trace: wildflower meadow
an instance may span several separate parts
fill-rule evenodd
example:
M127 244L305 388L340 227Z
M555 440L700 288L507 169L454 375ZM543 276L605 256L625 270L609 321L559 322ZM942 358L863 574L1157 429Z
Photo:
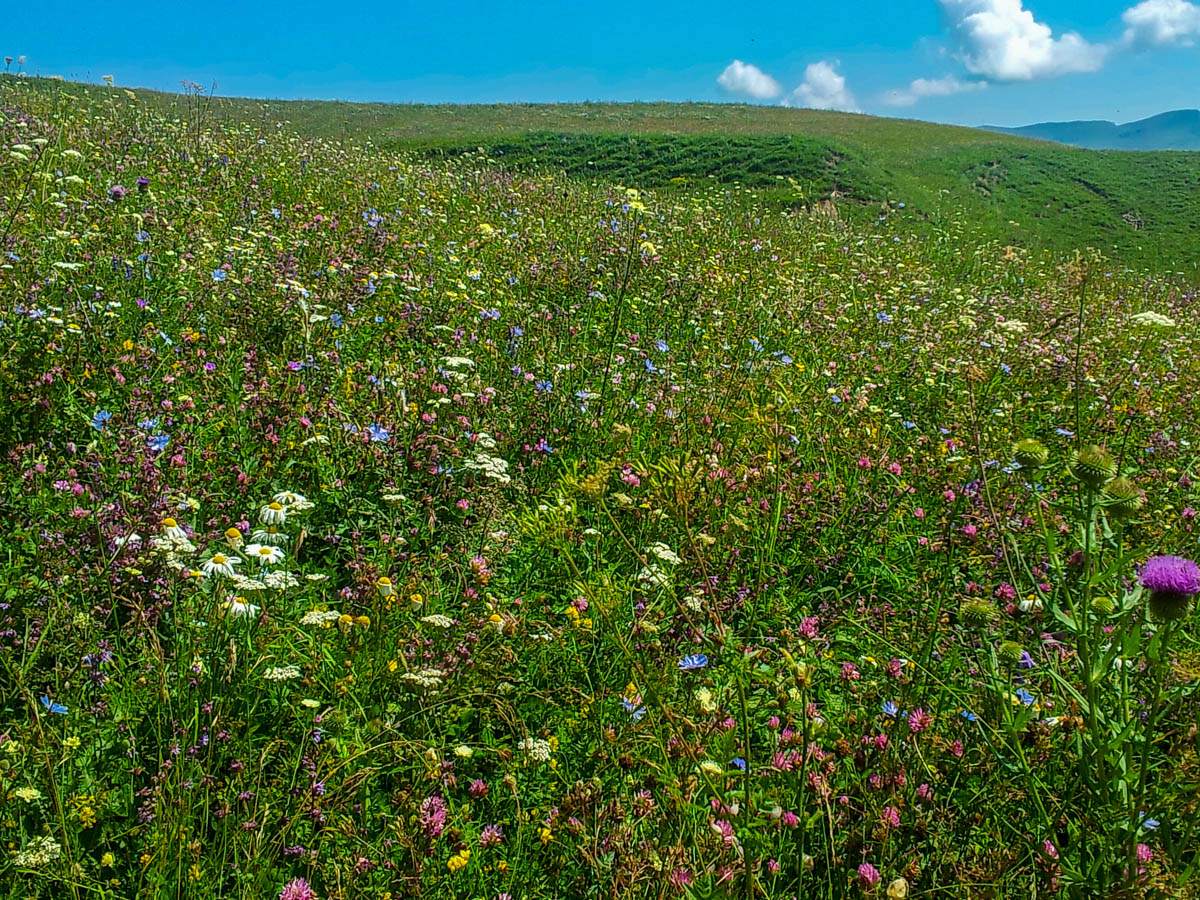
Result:
M655 190L505 167L483 152L435 158L372 144L370 133L314 138L273 117L215 120L198 103L165 110L133 92L0 78L0 897L314 898L1095 897L1194 896L1200 819L1197 489L1198 297L1194 280L1087 251L1052 253L973 238L970 221L917 222L839 213L837 202L778 204L735 184Z

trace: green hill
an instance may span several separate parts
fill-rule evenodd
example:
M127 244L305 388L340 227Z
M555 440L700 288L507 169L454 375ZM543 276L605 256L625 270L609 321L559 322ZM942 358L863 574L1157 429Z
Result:
M498 165L520 170L557 169L578 177L647 188L682 190L712 180L764 190L778 203L800 205L835 198L842 216L872 219L882 215L915 224L966 223L981 239L1064 252L1091 245L1129 263L1194 272L1200 256L1200 153L1092 151L977 129L833 112L731 104L421 105L231 99L137 91L139 100L167 107L183 118L230 119L273 131L282 123L306 135L342 139L434 156L484 152ZM70 84L65 89L126 103L122 90ZM29 81L29 89L63 89L62 83Z

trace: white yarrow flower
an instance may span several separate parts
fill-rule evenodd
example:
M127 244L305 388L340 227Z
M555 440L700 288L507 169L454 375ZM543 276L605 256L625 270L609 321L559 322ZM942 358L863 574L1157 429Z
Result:
M294 679L300 677L302 673L298 666L294 665L271 667L265 671L263 676L264 680L276 682Z
M1176 321L1171 317L1152 311L1146 311L1132 316L1132 322L1139 325L1151 328L1168 329L1174 329L1177 325Z
M341 613L336 610L310 610L304 614L299 623L305 626L312 626L329 627L340 618Z
M551 757L551 747L548 741L543 739L530 737L524 739L518 743L518 749L522 750L533 761L539 763L548 761Z

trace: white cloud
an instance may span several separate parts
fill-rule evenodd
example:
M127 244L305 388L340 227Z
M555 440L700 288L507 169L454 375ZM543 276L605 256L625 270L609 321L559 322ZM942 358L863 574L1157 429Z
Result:
M1109 49L1106 45L1091 44L1074 31L1056 37L1049 26L1037 20L1023 5L1022 0L939 0L959 44L958 58L970 73L998 81L1025 81L1081 72L1094 72L1102 67Z
M1128 45L1158 46L1171 45L1192 45L1200 35L1200 6L1186 0L1145 0L1123 12L1122 21L1126 27L1124 34L1124 43Z
M717 80L718 84L731 93L741 94L760 100L770 99L779 96L782 91L780 84L773 78L754 65L735 59L723 70Z
M987 88L987 83L983 81L963 81L954 76L946 76L938 79L920 78L913 80L907 88L889 91L884 97L884 102L890 106L901 107L912 106L923 98L951 96L955 94L978 91Z
M845 78L836 69L836 63L820 61L807 66L804 80L793 92L789 100L790 105L819 109L826 109L858 112L859 108L852 92L848 89Z

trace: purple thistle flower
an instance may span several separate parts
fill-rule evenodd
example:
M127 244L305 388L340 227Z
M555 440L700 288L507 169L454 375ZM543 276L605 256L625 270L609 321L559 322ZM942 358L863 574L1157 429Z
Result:
M1150 592L1150 612L1159 621L1169 621L1181 618L1186 614L1191 597L1200 592L1200 569L1194 561L1175 556L1163 555L1149 558L1139 573L1140 584Z
M1200 569L1194 561L1175 556L1165 555L1149 558L1142 568L1138 578L1142 586L1154 593L1162 592L1190 596L1200 593Z
M128 189L122 185L118 184L114 184L108 190L108 194L111 200L115 201L119 201L125 197L128 193Z

